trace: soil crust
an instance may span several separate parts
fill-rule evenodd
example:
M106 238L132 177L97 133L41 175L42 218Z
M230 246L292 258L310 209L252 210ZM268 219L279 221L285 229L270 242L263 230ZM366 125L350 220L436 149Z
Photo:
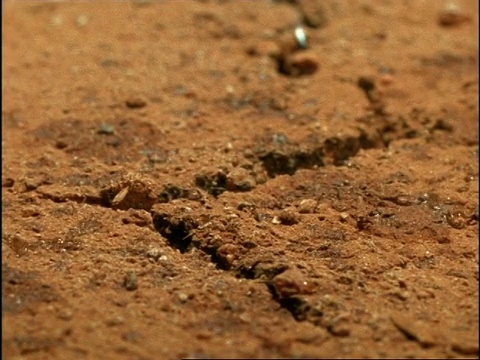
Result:
M3 52L2 75L2 359L163 359L235 357L346 358L358 357L425 358L478 358L478 3L472 0L428 1L191 1L89 3L27 2L2 1Z

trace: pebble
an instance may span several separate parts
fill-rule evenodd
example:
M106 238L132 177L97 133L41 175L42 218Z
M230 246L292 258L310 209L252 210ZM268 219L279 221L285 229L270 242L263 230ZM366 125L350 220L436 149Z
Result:
M97 131L98 134L103 134L107 135L114 134L115 130L115 129L112 125L103 122L100 126L100 127Z
M338 215L340 216L340 220L341 222L345 222L349 217L349 214L346 212L342 212Z
M283 225L293 225L298 224L300 220L299 215L295 212L291 210L286 209L282 211L275 217L278 222L279 223Z
M126 106L129 108L142 108L146 106L147 104L146 100L144 98L140 97L130 97L130 98L126 100Z
M381 85L385 86L385 87L389 86L394 83L394 76L391 74L382 74L380 77L379 82L380 80Z
M342 337L346 337L350 335L351 331L350 327L349 327L348 323L342 322L340 322L333 325L329 328L330 333L335 336Z
M299 76L310 75L316 72L319 68L319 63L314 54L308 51L303 51L299 52L296 52L286 57L283 66L282 71L286 74L292 76Z
M455 5L448 5L439 13L438 18L438 24L443 27L453 27L458 26L465 22L472 20L470 17L462 13L459 8Z
M154 260L154 261L158 261L163 254L162 253L160 249L156 247L153 247L148 250L146 254L148 258L150 258Z
M397 195L393 200L395 204L402 206L409 206L414 205L416 201L415 197L414 197L410 195Z
M456 229L463 229L466 225L466 221L464 215L460 212L453 212L446 215L447 223L452 227Z
M298 206L298 212L302 214L310 214L315 213L315 210L318 204L318 203L316 200L312 199L303 199Z
M315 285L310 281L306 277L298 268L289 269L274 277L272 281L273 286L277 294L281 298L285 298L293 296L299 294L309 294L313 293L315 289Z
M249 324L247 323L251 323L252 319L252 317L247 313L245 312L239 315L239 319L244 323Z
M15 182L15 180L11 178L2 178L2 187L6 187L8 188L13 187L13 186Z
M441 236L437 237L437 242L441 244L447 244L451 243L451 239L447 236L443 235L439 235Z
M231 266L234 260L238 258L239 252L239 251L238 247L233 244L223 244L217 249L216 254L218 258L222 261L223 261L224 265Z
M274 224L281 224L281 222L278 216L275 216L273 217L271 222ZM263 214L259 214L258 219L258 221L263 221L263 218L260 216Z
M179 293L178 296L179 301L183 303L185 303L189 298L188 294L184 293Z
M256 186L256 181L247 169L241 168L236 168L227 174L227 190L233 191L237 190L242 191L248 191L252 189Z
M57 315L58 318L63 320L68 321L72 319L73 317L73 312L70 310L61 310Z
M121 325L125 323L125 318L119 315L115 316L106 320L105 323L108 327L111 327Z
M132 291L136 290L138 287L138 279L136 274L135 271L130 271L125 274L123 285L127 290Z

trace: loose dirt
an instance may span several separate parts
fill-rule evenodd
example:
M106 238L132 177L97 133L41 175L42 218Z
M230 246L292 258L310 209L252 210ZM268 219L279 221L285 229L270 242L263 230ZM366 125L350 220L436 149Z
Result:
M224 357L344 358L349 357L478 357L478 2L471 0L433 1L193 1L90 3L17 2L3 0L2 125L2 354L4 359L166 359ZM294 31L299 25L308 34L306 50L295 40Z

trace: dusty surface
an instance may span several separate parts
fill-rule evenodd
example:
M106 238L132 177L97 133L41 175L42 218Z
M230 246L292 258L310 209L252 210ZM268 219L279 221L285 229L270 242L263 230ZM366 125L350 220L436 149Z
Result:
M2 351L5 359L178 359L182 357L478 357L478 140L477 1L329 1L243 2L229 1L93 4L3 2L2 211ZM301 23L308 35L309 48L300 50L293 39L293 28Z

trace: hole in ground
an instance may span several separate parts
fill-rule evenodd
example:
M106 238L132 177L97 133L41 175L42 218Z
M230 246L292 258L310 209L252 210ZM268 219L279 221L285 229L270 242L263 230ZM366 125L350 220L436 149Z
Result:
M185 253L191 247L192 241L192 236L191 231L195 226L194 222L189 220L171 218L166 214L161 214L155 213L153 216L153 223L154 227L161 235L167 239L171 247L180 250L181 253Z

